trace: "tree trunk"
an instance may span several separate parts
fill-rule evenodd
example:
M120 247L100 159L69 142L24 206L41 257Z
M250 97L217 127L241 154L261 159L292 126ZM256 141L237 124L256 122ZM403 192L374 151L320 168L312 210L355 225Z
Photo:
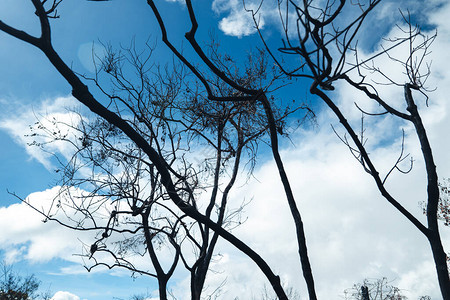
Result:
M160 300L167 300L167 281L163 280L162 281L159 277L158 280L159 292L159 296Z
M203 282L199 282L200 280L198 277L197 273L196 271L192 271L191 276L191 296L192 300L200 300L201 295L203 287Z
M428 230L426 234L431 247L437 273L440 289L444 300L450 300L450 286L448 270L446 261L447 257L442 245L442 242L440 237L437 216L438 207L440 195L439 188L438 178L431 147L428 139L427 134L411 92L415 87L410 84L405 84L404 89L405 100L407 105L407 109L411 115L411 120L414 125L421 147L421 149L425 163L428 183L427 188L427 213Z
M434 260L440 288L443 300L450 300L450 283L449 274L447 266L447 256L443 248L439 233L432 232L428 237L432 252Z
M307 249L306 238L303 223L300 212L296 204L289 180L286 173L281 157L278 150L278 138L275 126L275 121L270 104L265 94L261 92L260 100L264 106L269 126L272 152L286 196L291 214L293 218L295 226L298 249L303 276L307 285L308 293L310 300L317 300L317 295L316 295L314 279Z

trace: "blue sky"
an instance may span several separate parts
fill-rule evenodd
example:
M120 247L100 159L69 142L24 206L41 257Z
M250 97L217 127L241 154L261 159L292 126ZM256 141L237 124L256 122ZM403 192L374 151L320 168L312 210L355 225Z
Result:
M391 279L413 299L424 294L440 299L427 242L382 199L369 178L331 130L330 124L338 125L334 117L320 105L313 104L316 110L318 126L313 128L301 128L291 136L292 141L284 141L282 152L290 176L296 179L294 189L305 219L305 225L318 292L321 299L338 299L344 289L365 278L380 278L385 276ZM0 202L0 250L4 260L15 265L16 270L23 274L35 273L42 282L42 288L60 292L54 300L127 298L135 294L149 293L155 297L156 281L145 277L131 278L129 273L122 270L85 272L77 255L82 247L80 240L89 240L89 235L82 235L60 228L57 224L41 223L41 217L18 202L7 190L43 204L52 196L52 186L58 178L51 161L36 149L27 147L24 135L37 116L63 112L66 105L76 105L70 94L70 88L39 51L0 32ZM134 37L137 45L143 46L146 40L158 42L153 57L164 63L172 57L159 39L159 29L146 1L114 0L110 2L96 2L76 0L64 0L58 10L61 18L52 21L52 34L55 47L65 61L79 73L92 74L90 51L94 42L96 49L101 49L100 42L127 46ZM430 108L423 107L424 116L434 148L440 178L450 177L450 164L448 135L450 106L446 100L450 87L450 69L447 50L450 46L450 26L444 21L450 17L450 5L442 1L385 1L375 12L366 29L369 33L361 37L361 47L365 56L377 51L382 37L396 36L395 22L399 19L398 6L407 7L429 28L437 28L439 33L430 57L433 61L433 72L429 84L438 88L431 96ZM250 203L246 210L248 221L235 231L237 235L258 249L285 281L299 290L302 297L306 297L304 285L294 266L298 263L291 224L287 208L274 202L279 196L281 188L272 162L259 159L254 180L235 191L233 197L240 199L241 195L252 195L262 206ZM199 41L204 46L211 30L217 35L223 51L238 59L244 59L243 53L261 44L246 16L242 14L241 0L216 0L195 2L200 25ZM223 241L218 248L223 257L214 266L219 272L208 279L211 287L227 279L224 299L232 299L236 296L247 299L258 294L264 281L249 261ZM389 186L407 208L423 220L418 202L424 194L423 169L419 149L410 128L406 127L406 146L417 161L414 171L407 176L393 175ZM386 169L398 153L400 136L391 133L400 130L401 125L382 118L382 122L369 120L372 145L371 152L375 160ZM1 0L0 20L32 33L37 33L37 22L30 1ZM170 36L191 56L187 42L182 40L187 22L187 9L177 1L159 1L169 28ZM351 104L359 98L349 88L337 86L335 96L349 115L349 121L358 122L360 115ZM266 10L263 25L272 46L277 47L279 30L272 11ZM185 299L187 277L180 271L171 283L171 288L180 299ZM283 98L305 99L305 85L301 81L283 92ZM385 56L376 61L389 71L402 73ZM450 249L450 234L448 228L441 228L446 250ZM402 93L384 86L381 91L393 99ZM388 141L381 144L374 142L392 135ZM249 282L243 290L242 281ZM62 153L66 149L54 148ZM269 157L264 151L261 157ZM400 48L395 54L402 55Z

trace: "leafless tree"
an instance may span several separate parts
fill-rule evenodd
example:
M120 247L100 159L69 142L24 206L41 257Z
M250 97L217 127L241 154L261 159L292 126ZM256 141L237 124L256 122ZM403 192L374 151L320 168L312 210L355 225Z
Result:
M407 298L401 294L401 290L390 283L385 277L381 279L376 279L374 280L366 279L361 283L355 284L352 288L344 290L344 295L345 299L363 300L367 299L374 300L406 300Z
M257 149L258 140L270 130L272 140L276 139L277 131L283 131L283 120L292 110L280 111L272 109L273 101L263 94L263 102L254 102L255 92L271 86L259 86L266 72L263 56L253 60L242 75L227 62L221 62L226 71L221 73L226 78L238 83L241 89L254 91L252 96L243 96L242 91L223 85L221 80L211 79L198 75L190 64L187 69L196 75L195 80L188 79L183 66L173 65L175 69L153 70L149 55L137 52L133 46L121 53L108 48L108 54L101 62L94 79L77 74L67 66L52 46L49 18L58 18L56 8L61 1L48 1L32 0L41 25L41 37L35 37L0 21L0 30L40 49L71 86L73 96L92 111L94 117L84 118L80 113L76 125L55 120L35 124L38 130L31 135L44 134L51 137L50 142L64 141L73 145L74 155L66 161L61 160L62 167L56 171L62 174L61 190L48 211L37 210L51 220L76 230L97 232L94 242L86 245L85 257L88 271L97 266L120 267L158 279L160 299L167 299L167 283L180 261L191 274L191 298L199 300L218 238L223 237L251 258L268 278L280 299L287 299L278 277L258 254L229 231L240 211L227 211L228 195L236 180L244 155L252 165ZM93 83L98 87L109 102L107 106L101 104L92 94L82 80ZM189 157L193 146L203 145L206 150L199 162ZM135 255L149 256L153 269L135 265ZM163 262L160 250L164 247L170 250L163 253L172 253L170 261ZM210 199L200 204L200 191L209 190ZM209 62L220 62L220 55L213 48ZM106 73L113 88L107 89L102 81ZM129 66L137 76L134 80L127 77ZM210 102L211 88L213 88L218 101ZM194 258L185 251L186 246L194 252ZM265 120L269 112L270 124ZM45 147L41 142L35 145Z
M299 254L303 275L307 283L310 299L317 299L311 267L309 260L303 223L300 212L295 201L290 182L287 176L278 148L278 135L280 132L277 127L272 104L267 96L268 89L247 87L239 81L232 78L225 72L222 66L207 56L205 52L196 39L196 34L199 26L196 16L193 4L190 0L185 0L190 22L190 29L186 32L185 37L196 54L198 59L206 66L206 70L213 73L224 84L231 88L236 92L231 96L223 96L219 94L205 77L197 66L191 61L178 49L174 45L168 38L166 26L164 18L154 1L148 0L147 2L151 8L157 20L160 27L163 41L166 45L183 64L196 76L203 86L207 93L207 97L209 101L222 102L255 102L262 106L265 112L266 122L270 135L270 144L274 158L285 193L286 197L294 222ZM270 281L277 295L281 299L286 299L286 295L279 284L280 282Z
M428 102L426 83L430 71L429 64L426 59L436 35L426 36L421 32L419 27L413 25L408 15L403 15L403 25L402 30L404 35L390 41L392 45L385 48L373 57L362 59L357 48L358 34L368 15L380 4L381 0L355 1L300 1L288 0L277 2L283 34L283 45L276 52L265 42L264 33L258 23L258 10L251 11L260 36L272 58L285 74L294 77L311 79L310 92L324 102L336 116L347 134L340 137L368 174L372 176L381 195L419 230L427 239L431 247L443 299L450 299L450 285L445 253L442 244L438 224L439 185L432 150L415 98L422 96ZM361 109L362 115L374 117L387 116L413 125L420 144L426 168L427 186L426 212L427 224L423 224L394 197L387 189L386 182L390 174L396 170L402 171L399 164L406 159L403 145L397 161L383 176L371 158L365 143L364 128L358 133L358 127L350 124L338 102L333 99L332 92L337 81L348 85L379 105L381 112L367 112ZM385 99L381 91L379 82L371 81L371 74L380 75L386 83L403 90L406 110L398 109L394 99ZM406 75L406 82L398 82L393 78L398 74L389 74L376 65L375 59L380 55L388 55L394 64L401 64ZM390 55L392 49L403 44L408 45L409 50L404 58L397 58ZM299 63L295 64L289 57L295 57ZM349 20L348 15L355 16Z

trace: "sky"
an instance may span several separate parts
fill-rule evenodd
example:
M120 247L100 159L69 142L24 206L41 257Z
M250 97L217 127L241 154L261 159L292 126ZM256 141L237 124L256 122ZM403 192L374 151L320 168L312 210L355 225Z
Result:
M308 247L319 299L342 299L344 290L366 278L387 278L412 300L424 294L440 300L432 256L426 240L416 229L380 196L373 182L334 133L331 124L339 133L343 132L334 116L321 105L313 103L318 125L300 128L291 135L290 140L283 140L281 152L304 220ZM57 176L54 163L47 154L27 145L30 140L25 136L38 117L46 115L71 118L66 107L80 107L70 95L70 88L39 51L0 32L0 228L0 260L12 265L22 275L35 274L42 282L42 289L51 289L55 300L99 299L128 298L135 294L147 294L151 297L157 297L157 282L151 278L142 277L132 278L128 271L99 269L89 273L82 267L78 253L92 236L71 231L51 222L43 223L42 217L12 196L10 191L44 208L55 193ZM160 39L159 30L146 1L115 0L108 2L64 0L58 9L61 18L52 21L52 34L55 48L75 71L91 76L94 69L91 58L92 48L102 50L102 44L128 45L133 38L142 47L146 41L157 41L154 57L163 62L172 59ZM360 39L361 55L368 57L380 50L385 38L399 35L395 23L401 21L398 7L407 10L431 33L436 29L438 34L427 60L432 61L432 73L427 83L431 90L428 108L422 98L419 105L432 146L440 179L450 178L450 166L448 130L450 125L448 97L450 90L450 63L447 52L450 47L450 4L445 1L385 1L373 13ZM262 150L253 178L234 189L230 202L240 205L243 199L252 199L243 212L247 221L232 232L256 249L269 263L287 285L297 289L303 300L307 299L306 289L301 276L292 222L275 167L266 148ZM417 140L411 126L384 117L365 119L370 153L382 172L386 173L399 154L403 128L406 149L414 159L414 168L408 175L393 173L387 185L400 202L421 220L425 221L419 202L424 201L426 191L423 162ZM208 32L215 31L223 50L240 59L245 51L261 45L248 15L244 14L240 0L196 1L200 28L201 45L207 43ZM226 242L222 240L217 247L221 257L214 264L207 282L209 290L225 282L221 299L258 299L265 281L254 264ZM39 27L30 1L0 0L0 20L36 35ZM160 1L169 29L169 35L191 56L187 43L182 41L187 21L187 11L181 1ZM378 108L346 86L338 85L332 93L352 124L359 124L361 115L355 107L354 102L369 110ZM261 24L274 42L280 29L274 11L269 7L262 11ZM188 279L183 272L178 272L169 287L179 299L188 299ZM401 108L403 103L401 87L380 86L380 92ZM403 70L385 56L380 56L375 63L388 72L401 75ZM305 85L299 84L287 90L285 98L305 99ZM442 225L441 230L444 247L450 252L450 229ZM66 148L56 143L51 150L68 156ZM404 57L405 49L400 47L391 53L397 57Z

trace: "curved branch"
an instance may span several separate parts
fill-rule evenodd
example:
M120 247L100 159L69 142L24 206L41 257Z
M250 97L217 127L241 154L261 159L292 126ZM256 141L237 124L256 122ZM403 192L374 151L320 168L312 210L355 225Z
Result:
M374 100L382 106L387 112L403 119L411 121L411 115L406 114L399 111L395 109L389 105L384 101L376 94L370 92L368 88L352 80L345 74L344 73L341 77L345 80L352 86L361 91L365 93L369 98Z
M349 134L352 140L355 144L361 156L361 159L363 159L371 175L374 179L379 190L383 197L390 203L403 215L420 231L427 237L429 233L429 229L426 227L415 217L407 210L396 200L392 196L385 188L377 170L373 164L365 148L362 144L357 135L344 116L340 110L335 104L324 92L317 88L317 84L316 83L312 85L310 90L312 94L318 95L336 115L343 126Z

